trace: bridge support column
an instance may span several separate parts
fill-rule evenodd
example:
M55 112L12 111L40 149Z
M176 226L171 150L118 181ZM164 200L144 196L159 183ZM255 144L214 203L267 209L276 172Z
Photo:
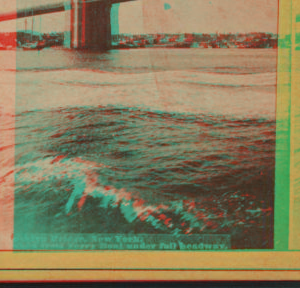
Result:
M70 4L64 4L65 14L65 22L64 39L64 48L71 48L71 32L70 19L70 15L69 11L71 10Z
M71 24L72 44L72 48L85 49L102 50L106 50L110 49L111 45L111 21L110 16L111 8L111 4L105 1L101 2L91 2L84 0L72 0L71 19Z

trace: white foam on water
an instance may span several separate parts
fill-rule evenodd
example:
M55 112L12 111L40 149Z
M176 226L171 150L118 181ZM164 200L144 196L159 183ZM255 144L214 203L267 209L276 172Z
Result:
M53 183L63 179L67 179L69 184L65 189L72 192L65 203L64 208L56 217L64 215L65 217L71 213L80 213L82 207L84 207L86 195L101 199L100 204L94 209L105 209L119 207L124 217L129 224L135 221L144 221L156 228L174 234L183 233L188 234L195 229L202 232L207 229L215 231L234 224L238 219L232 220L226 219L227 211L220 206L220 203L227 203L226 198L217 200L212 200L211 207L217 207L225 215L218 215L218 213L213 213L208 209L196 207L201 204L202 200L196 204L194 200L185 201L180 199L168 201L168 205L165 205L160 202L155 204L147 203L139 193L133 193L124 189L117 189L113 186L103 186L99 181L100 172L93 171L94 168L99 167L99 163L89 161L85 162L82 158L62 159L59 157L50 157L32 162L22 165L16 166L16 181L15 185L16 189L20 188L22 193L27 193L26 189L37 183L45 181L54 181ZM56 193L62 193L61 189L52 189L50 190L40 191L40 193L52 193L53 203L48 202L48 205L54 205L62 195ZM258 219L261 215L262 210L257 210L253 217ZM179 223L174 222L173 216L179 217ZM251 212L250 209L245 212Z

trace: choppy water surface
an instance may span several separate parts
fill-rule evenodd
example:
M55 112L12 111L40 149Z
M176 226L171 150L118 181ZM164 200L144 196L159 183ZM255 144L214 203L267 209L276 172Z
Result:
M276 54L273 50L214 50L185 49L172 50L141 50L116 51L106 54L76 54L65 51L44 51L44 56L37 55L27 65L24 52L18 55L20 65L17 74L17 99L15 163L16 168L15 187L15 231L65 233L69 232L96 233L132 233L191 234L207 233L232 234L232 248L271 248L273 244L273 198L274 190ZM51 62L47 53L53 53ZM52 63L50 68L42 61ZM63 52L67 57L60 58Z

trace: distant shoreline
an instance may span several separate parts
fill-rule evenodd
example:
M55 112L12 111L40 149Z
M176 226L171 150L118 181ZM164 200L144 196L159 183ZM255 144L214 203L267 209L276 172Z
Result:
M252 33L225 34L217 33L213 34L197 33L163 34L164 33L152 34L142 34L138 35L126 34L111 35L110 45L111 49L162 48L199 48L203 49L222 48L255 49L260 48L272 48L276 49L278 46L283 47L288 47L290 44L290 39L286 37L280 40L277 34L260 32L254 32ZM60 33L56 32L48 34L33 34L25 31L19 31L12 33L0 33L0 50L4 50L10 48L29 46L36 42L43 42L44 47L70 47L70 37L69 32ZM94 43L97 48L99 43Z
M255 50L262 49L278 49L278 47L254 47L256 48L250 47L207 47L194 47L174 46L166 46L154 45L156 46L152 46L138 47L139 46L132 47L128 46L128 47L113 46L112 45L111 50L120 50L139 49L167 49L165 48L172 49L199 49L203 50L220 49L232 50L233 49L251 49ZM84 49L77 49L80 50L86 50ZM86 49L87 51L89 50L87 49Z

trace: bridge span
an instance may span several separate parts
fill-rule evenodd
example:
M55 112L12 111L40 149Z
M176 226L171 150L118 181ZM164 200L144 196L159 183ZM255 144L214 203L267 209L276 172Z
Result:
M58 12L70 11L71 15L70 31L71 35L70 48L77 49L109 50L111 46L111 19L110 14L112 5L118 3L131 1L135 0L64 0L54 3L32 7L28 7L8 13L0 14L0 22L46 14Z

